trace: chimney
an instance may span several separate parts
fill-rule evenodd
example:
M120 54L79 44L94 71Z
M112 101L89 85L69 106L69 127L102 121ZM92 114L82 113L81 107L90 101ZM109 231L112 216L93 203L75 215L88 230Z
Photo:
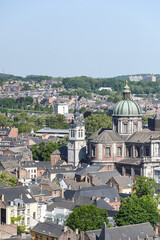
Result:
M75 230L76 235L78 235L78 231L79 232L77 227Z
M68 228L67 226L64 226L64 233L67 232Z
M4 194L1 194L1 198L0 198L3 203L4 201Z
M21 192L18 196L21 200L22 198L22 194Z
M61 192L61 197L64 198L64 189L62 189Z

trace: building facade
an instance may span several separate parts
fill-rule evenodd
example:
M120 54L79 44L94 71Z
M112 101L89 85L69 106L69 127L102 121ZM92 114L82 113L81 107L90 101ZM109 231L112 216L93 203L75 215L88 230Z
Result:
M108 170L112 170L116 168L123 175L130 176L134 178L137 176L142 175L153 178L154 174L154 168L160 166L160 131L152 131L148 129L142 129L142 113L139 104L131 99L131 93L128 85L124 86L123 96L123 100L119 101L115 106L113 110L113 115L112 120L113 130L109 130L104 128L99 130L91 136L88 140L88 157L91 163L96 163L105 164L108 166Z
M84 121L80 119L80 116L78 104L78 99L76 99L76 104L75 108L74 119L70 124L69 131L68 150L68 164L72 164L73 166L77 166L81 160L86 159L86 149L85 130L85 123Z

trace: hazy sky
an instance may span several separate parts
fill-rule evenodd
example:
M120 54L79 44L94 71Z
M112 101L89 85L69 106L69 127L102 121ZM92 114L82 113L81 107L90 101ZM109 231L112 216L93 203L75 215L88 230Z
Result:
M24 76L31 74L58 76L78 76L83 75L95 77L110 77L124 74L147 73L160 73L160 0L0 0L0 72Z

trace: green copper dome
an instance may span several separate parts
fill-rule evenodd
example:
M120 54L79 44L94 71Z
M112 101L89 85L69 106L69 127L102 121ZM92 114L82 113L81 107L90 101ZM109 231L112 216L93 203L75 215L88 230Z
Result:
M141 109L138 103L132 100L123 100L119 102L115 105L115 106L113 110L113 116L141 116L142 114Z
M141 109L138 103L132 100L131 99L130 95L131 93L129 87L126 82L126 86L124 88L123 94L123 98L124 100L118 102L115 106L113 110L113 116L141 116L142 114Z

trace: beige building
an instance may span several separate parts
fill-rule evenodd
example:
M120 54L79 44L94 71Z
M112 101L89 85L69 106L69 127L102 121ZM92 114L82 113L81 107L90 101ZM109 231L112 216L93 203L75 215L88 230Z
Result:
M18 186L16 187L9 187L1 188L0 191L0 219L2 224L7 224L16 223L23 226L24 225L28 228L32 227L36 225L38 221L38 204L35 200L30 194L26 187L22 187Z

